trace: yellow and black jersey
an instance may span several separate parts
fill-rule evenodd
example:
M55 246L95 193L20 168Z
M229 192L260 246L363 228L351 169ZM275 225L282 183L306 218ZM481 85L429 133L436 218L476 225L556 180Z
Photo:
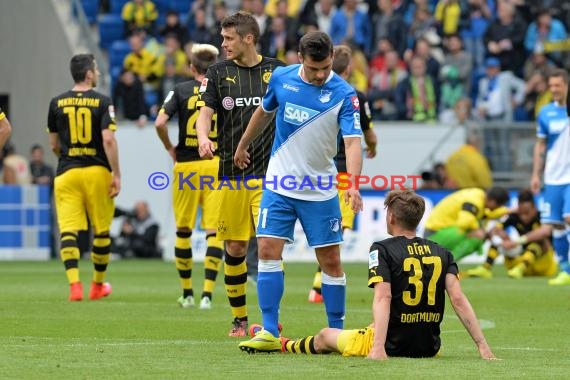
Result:
M6 116L4 112L3 112L1 108L0 109L0 120L2 120L6 118Z
M388 356L427 357L435 356L440 347L440 324L443 319L445 303L445 278L447 273L458 275L458 268L451 253L446 249L431 241L417 237L410 239L399 235L371 245L369 257L368 287L373 287L380 282L390 282L392 295L388 333L385 346Z
M200 88L205 105L215 110L218 116L218 138L220 159L219 178L235 179L247 176L263 176L266 172L274 138L275 122L274 120L251 145L249 149L251 164L244 170L234 167L233 155L254 111L261 103L266 92L270 77L275 68L286 65L282 62L273 58L262 57L260 63L251 67L243 67L230 60L217 63L209 68Z
M114 118L114 110L110 98L93 90L83 92L75 91L68 91L52 99L50 104L48 116L48 132L58 134L61 147L61 151L56 176L71 168L92 166L97 165L106 167L110 172L111 169L103 147L102 129L116 130L116 124Z
M533 220L529 223L525 223L520 219L519 215L515 213L510 213L506 220L499 225L504 229L511 227L515 228L520 236L524 235L532 231L541 227L540 214L537 214ZM522 246L525 248L532 243L528 243Z
M442 199L433 209L429 215L425 227L430 230L435 231L445 228L454 226L459 228L466 232L480 228L480 222L485 216L485 202L486 196L484 190L477 188L469 188L456 191Z
M200 108L204 105L199 92L200 82L196 80L191 80L186 82L176 85L173 91L168 94L160 111L165 113L171 118L177 113L179 114L178 119L179 131L178 143L176 147L176 162L182 162L201 160L198 150L198 144L196 128L196 122L198 118ZM217 114L213 116L209 138L214 141L217 151Z
M355 90L358 98L360 109L360 121L361 127L363 132L368 130L372 128L371 111L369 105L368 100L365 94L360 91ZM339 133L339 141L338 152L335 158L335 163L336 167L339 172L347 172L346 161L346 156L344 140Z

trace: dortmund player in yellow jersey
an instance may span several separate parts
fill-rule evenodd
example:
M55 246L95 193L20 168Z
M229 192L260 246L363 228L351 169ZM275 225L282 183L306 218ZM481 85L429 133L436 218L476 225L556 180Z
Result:
M374 289L373 308L373 323L364 329L344 330L333 328L324 328L317 335L295 340L281 338L281 351L293 353L320 354L335 352L347 356L360 356L383 361L389 357L434 357L439 353L441 346L440 325L443 320L445 307L445 293L447 293L455 312L475 343L481 358L490 360L496 359L484 336L472 307L462 290L457 276L458 268L451 253L446 249L428 240L416 236L416 229L424 213L425 205L424 199L410 190L389 191L384 203L386 207L386 225L391 238L372 244L369 255L368 286ZM243 351L255 352L268 350L245 347L240 347Z
M507 208L503 207L509 200L508 192L504 189L499 187L494 187L487 191L477 188L470 188L457 191L449 195L440 201L431 212L426 222L424 237L443 246L452 252L456 261L472 253L480 250L486 235L482 225L483 219L496 219L507 213Z
M204 44L194 44L191 51L191 63L190 68L194 79L177 85L167 96L155 122L158 135L166 149L175 161L173 185L173 205L176 223L175 260L183 293L177 301L183 307L191 307L195 304L192 283L192 271L193 265L191 240L192 230L195 226L198 206L202 209L201 227L206 229L207 249L204 262L205 270L205 279L200 304L200 309L210 309L213 290L223 255L223 242L216 238L217 216L217 203L216 194L219 159L217 155L211 160L201 160L198 150L198 144L196 132L196 121L203 103L199 89L208 67L215 63L219 52L215 46ZM178 112L179 135L178 144L174 148L168 135L167 121ZM213 116L209 138L217 141L217 117ZM212 188L203 184L200 179L206 177L217 179L212 184ZM186 177L190 184L184 182Z
M110 256L111 239L109 233L114 213L114 198L120 191L120 174L117 145L114 134L116 129L113 106L109 98L93 90L96 85L99 74L96 63L92 54L79 54L71 57L70 70L75 84L72 89L52 99L49 107L48 120L49 141L52 149L59 159L54 185L55 202L59 227L61 235L60 254L65 267L68 281L70 285L69 301L81 301L83 297L82 285L80 281L78 263L80 256L77 240L78 231L87 230L87 216L94 232L91 257L94 267L89 299L93 300L108 296L112 290L110 284L104 281Z
M9 138L11 134L12 128L10 123L2 109L0 107L0 150L2 149Z
M511 278L521 278L525 276L552 276L557 273L558 267L550 240L551 234L549 227L541 224L540 215L536 207L532 191L524 189L520 192L518 198L518 207L516 212L509 214L506 220L498 224L491 232L491 240L493 244L489 250L486 261L482 266L466 271L468 276L473 277L492 278L491 269L500 252L504 253L505 265ZM513 240L506 231L510 227L514 228L519 236Z

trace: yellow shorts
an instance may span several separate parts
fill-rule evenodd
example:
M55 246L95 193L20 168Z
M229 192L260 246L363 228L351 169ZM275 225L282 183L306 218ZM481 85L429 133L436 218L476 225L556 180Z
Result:
M337 347L343 356L361 356L365 357L370 353L374 338L374 328L368 327L367 328L351 330L344 330L340 332L337 341Z
M231 183L231 188L228 186L220 186L221 188L217 193L219 208L217 228L217 238L220 240L226 240L249 241L251 237L255 237L255 231L257 223L262 192L262 188L263 184L262 179L252 179L247 181L247 186L257 188L254 190L245 189L243 181L238 182L234 180L228 181L224 181L224 183Z
M339 200L341 213L342 223L342 228L353 229L354 227L355 214L351 207L351 203L346 204L344 200L344 195L346 192L346 190L338 190Z
M193 229L196 224L196 218L199 205L202 211L201 221L200 225L202 229L216 229L218 213L217 192L218 182L217 177L219 162L219 157L215 157L211 160L205 160L185 162L178 162L174 165L173 174L174 176L172 188L173 194L173 206L175 219L177 228L188 228ZM196 173L188 179L192 186L184 182L184 178L186 178L192 173Z
M555 276L558 272L558 265L555 258L555 254L552 248L549 249L542 255L542 249L539 244L535 244L531 243L527 248L532 250L538 255L532 264L528 266L524 273L524 276ZM532 256L532 252L525 251L519 256L512 259L505 256L505 266L507 269L511 269L523 261L527 255Z
M88 216L95 234L109 232L114 214L114 200L108 195L112 179L111 173L104 166L90 166L70 169L55 178L54 183L55 204L60 232L75 232L87 229L87 218Z

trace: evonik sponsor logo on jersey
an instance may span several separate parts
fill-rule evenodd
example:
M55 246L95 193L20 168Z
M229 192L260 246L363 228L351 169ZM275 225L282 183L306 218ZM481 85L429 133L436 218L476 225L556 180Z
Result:
M222 99L222 106L227 110L231 110L236 107L253 106L257 106L261 105L262 97L242 97L234 98L227 96Z
M294 104L292 103L286 102L284 113L284 120L289 123L297 125L300 125L319 114L319 112L315 110Z

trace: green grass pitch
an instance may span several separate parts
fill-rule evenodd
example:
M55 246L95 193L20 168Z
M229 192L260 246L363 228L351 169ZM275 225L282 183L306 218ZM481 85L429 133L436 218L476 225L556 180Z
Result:
M480 360L475 347L448 304L442 327L442 357L437 359L391 359L385 362L374 362L359 358L343 358L337 355L310 356L286 354L266 354L248 355L237 349L238 339L228 337L231 315L223 287L223 277L219 276L212 310L182 309L175 302L179 295L177 274L173 263L154 261L119 261L110 263L108 279L113 285L113 293L108 299L73 303L67 301L68 290L62 263L54 262L1 262L0 268L0 379L307 379L319 376L325 379L407 379L510 378L567 379L570 366L570 287L549 287L544 278L513 280L507 278L502 268L495 268L495 278L491 280L463 279L462 286L474 306L492 348L501 361L491 362ZM315 264L286 264L286 289L281 310L284 336L299 337L315 333L327 323L322 305L309 304L306 300ZM346 264L348 282L346 328L359 328L371 322L371 291L366 286L367 264ZM260 322L255 287L249 284L250 322ZM201 262L194 265L194 287L198 297L201 292L203 273ZM91 264L81 260L80 267L86 293L91 275Z

